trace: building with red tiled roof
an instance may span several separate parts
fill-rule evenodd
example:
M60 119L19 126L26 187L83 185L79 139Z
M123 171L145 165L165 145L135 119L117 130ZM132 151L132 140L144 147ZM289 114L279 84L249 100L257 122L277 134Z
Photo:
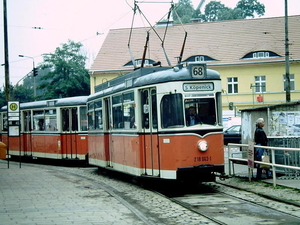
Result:
M169 66L162 45L163 40L165 51L172 67L176 65L180 54L186 31L187 37L182 59L182 62L205 61L208 68L216 70L221 74L223 89L223 110L228 109L229 102L233 102L237 109L248 108L253 106L277 104L286 102L285 81L286 66L285 61L285 17L266 18L237 20L202 23L195 23L169 26L164 37L166 27L158 27L149 31L149 42L146 54L146 67L160 61L162 66ZM129 28L110 30L90 70L92 94L96 86L113 78L129 72L133 70L132 57L137 62L142 59L148 28ZM291 91L291 101L298 101L300 97L300 15L288 17L289 37L289 47ZM130 52L127 44L130 43Z

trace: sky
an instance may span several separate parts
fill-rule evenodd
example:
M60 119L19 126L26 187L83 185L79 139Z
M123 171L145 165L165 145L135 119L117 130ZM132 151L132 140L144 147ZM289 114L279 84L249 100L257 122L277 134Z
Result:
M135 0L27 0L7 0L8 42L10 83L14 85L22 83L22 79L32 70L33 62L36 66L43 61L42 54L53 53L57 47L61 47L61 44L67 43L69 39L83 44L83 52L89 59L87 63L87 69L92 64L106 36L110 29L123 28L127 28L131 27L133 15L132 7ZM152 25L166 15L170 6L170 0L156 0L157 3L139 3L140 8ZM265 5L265 15L262 17L273 17L284 16L284 4L285 0L257 0L261 3ZM0 43L0 64L4 64L4 45L3 22L3 2L0 6ZM300 15L300 0L288 0L288 15ZM5 83L5 66L0 66L0 89L2 90ZM218 0L227 7L234 8L239 0ZM134 26L149 26L145 20L141 20L141 16L135 16ZM201 0L191 0L195 9ZM211 1L206 0L201 9L204 11L205 5ZM19 55L27 56L22 58ZM35 27L41 28L43 29L35 29ZM175 3L179 1L174 0Z

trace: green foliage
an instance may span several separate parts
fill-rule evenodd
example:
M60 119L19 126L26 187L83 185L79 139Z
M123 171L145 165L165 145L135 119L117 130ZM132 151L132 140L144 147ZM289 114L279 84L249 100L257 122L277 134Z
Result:
M258 0L240 0L237 4L236 8L242 9L244 18L250 17L253 18L255 13L259 16L263 16L265 12L265 6L257 1Z
M3 86L3 90L0 91L0 108L2 108L5 104L6 106L6 95L4 90L3 92L4 88Z
M13 99L20 102L21 103L25 102L29 102L34 101L34 91L32 86L20 85L13 87L12 94Z
M259 16L263 16L265 12L265 6L256 0L240 0L234 9L227 7L219 1L212 1L208 3L205 7L204 14L200 14L202 13L194 10L190 0L181 0L175 5L175 9L177 12L178 16L175 14L173 14L174 23L179 23L179 17L183 23L190 23L192 19L199 19L204 22L208 22L226 20L234 20L239 19L254 18L256 14Z
M47 54L43 55L44 61L40 66L42 70L49 69L49 72L41 76L41 83L37 88L43 90L43 94L38 99L48 99L68 97L84 95L90 95L90 87L88 70L85 67L85 63L86 57L80 54L80 50L83 44L79 43L76 43L70 40L65 44L60 47L56 48L55 53Z
M173 19L175 24L188 23L192 22L191 21L191 20L195 14L195 11L192 5L190 0L179 0L179 2L175 4L174 10L175 8L176 14L174 11L173 15Z

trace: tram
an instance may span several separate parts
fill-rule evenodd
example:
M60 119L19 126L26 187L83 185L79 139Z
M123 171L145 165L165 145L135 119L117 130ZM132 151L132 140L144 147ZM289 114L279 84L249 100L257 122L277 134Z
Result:
M20 104L20 136L12 136L8 137L8 129L7 106L2 107L0 114L1 114L1 141L5 143L9 143L9 155L12 157L26 156L34 159L38 158L47 159L62 159L87 161L87 136L87 109L86 104L87 96L82 96L78 97L74 97L50 100L38 101Z
M100 91L89 96L87 100L88 114L88 144L89 164L138 177L143 177L187 181L215 181L216 177L224 174L223 136L221 98L221 82L219 72L206 68L206 64L198 63L189 63L185 65L181 64L174 67L144 67L107 82L99 86Z

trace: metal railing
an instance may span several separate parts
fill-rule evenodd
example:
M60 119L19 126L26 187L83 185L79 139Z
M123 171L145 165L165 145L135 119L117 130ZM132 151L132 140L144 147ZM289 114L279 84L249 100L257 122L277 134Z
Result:
M277 179L277 172L283 174L290 179L292 178L296 179L300 178L300 148L296 148L276 147L266 146L254 145L254 149L256 147L266 149L268 150L271 162L269 163L264 162L260 161L254 161L254 164L264 165L268 165L271 167L273 180L273 186L276 187ZM228 143L228 157L229 175L231 175L231 164L237 163L242 164L248 166L248 152L249 144L238 144ZM242 149L242 158L232 157L237 153L232 153L231 148L238 148ZM248 175L250 182L253 172L254 168L248 167ZM283 154L279 154L283 157L283 160L279 160L275 155L279 151ZM280 161L283 163L278 163Z

